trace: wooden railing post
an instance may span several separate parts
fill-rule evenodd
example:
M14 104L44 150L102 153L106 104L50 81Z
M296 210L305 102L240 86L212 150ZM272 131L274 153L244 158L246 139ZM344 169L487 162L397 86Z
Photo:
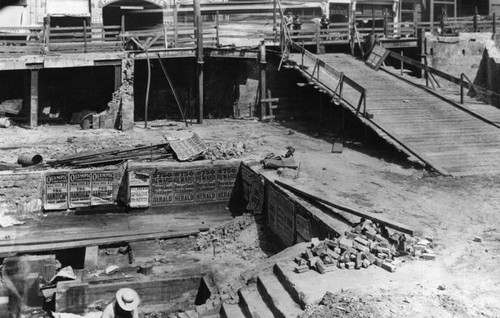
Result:
M464 90L463 86L464 82L464 73L461 73L461 77L460 90L460 103L463 104L464 102Z
M473 31L476 32L478 31L478 25L477 27L478 17L478 10L476 5L475 10L475 12L473 18Z
M50 35L51 31L50 24L50 16L47 16L46 20L45 21L45 27L46 47L46 51L49 52L50 50Z
M320 54L320 28L318 28L320 27L316 28L316 53L319 54Z
M401 76L403 76L403 72L404 64L403 60L404 54L402 50L401 53L401 59L400 64L401 72Z
M372 7L372 35L376 34L375 33L375 13L373 5Z
M493 35L496 35L496 14L497 13L493 12L492 17L493 21L492 22L492 31Z
M174 47L178 47L178 8L177 4L174 4L173 11L173 17L174 35Z
M441 35L444 35L445 33L444 27L445 29L444 20L444 15L441 19L440 23Z
M384 38L387 38L387 21L388 23L387 18L387 9L385 9L384 12L384 21L383 19L384 27L383 25L384 32L383 30L384 34Z
M84 44L84 53L87 53L87 24L85 18L83 21L83 28Z

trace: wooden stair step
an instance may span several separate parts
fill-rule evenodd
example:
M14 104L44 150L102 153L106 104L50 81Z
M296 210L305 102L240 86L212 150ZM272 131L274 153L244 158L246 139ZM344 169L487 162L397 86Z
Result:
M265 274L265 273L258 276L257 285L260 293L268 305L275 316L275 317L280 318L296 317L303 313L303 311L299 305L299 304L294 301L291 296L275 275L271 274Z
M234 304L223 303L221 308L220 317L223 318L246 318L241 308L238 304Z
M242 288L238 291L240 298L240 305L243 311L247 317L256 318L273 318L274 316L269 308L262 298L257 289L255 285Z

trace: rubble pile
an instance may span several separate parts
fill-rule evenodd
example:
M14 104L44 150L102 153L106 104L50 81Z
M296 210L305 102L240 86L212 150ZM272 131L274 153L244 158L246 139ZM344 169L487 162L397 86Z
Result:
M241 141L237 142L233 142L229 141L230 142L218 142L210 144L208 148L203 155L204 159L211 160L227 160L235 158L238 158L242 156L246 149L246 145Z
M312 269L317 271L322 274L338 269L357 269L366 268L374 264L385 269L390 272L394 272L400 264L408 259L414 259L435 260L435 255L432 249L434 247L431 241L414 237L410 237L403 234L395 233L390 235L384 226L378 226L369 220L363 220L359 224L350 231L346 231L345 234L332 240L328 239L321 241L316 238L311 239L311 246L304 251L301 256L294 258L297 265L294 270L298 273L302 273Z
M203 250L208 248L212 246L222 246L230 244L236 242L239 236L239 233L256 222L251 214L246 213L241 216L234 218L232 221L220 226L210 229L209 231L201 232L198 237L196 245L198 250Z

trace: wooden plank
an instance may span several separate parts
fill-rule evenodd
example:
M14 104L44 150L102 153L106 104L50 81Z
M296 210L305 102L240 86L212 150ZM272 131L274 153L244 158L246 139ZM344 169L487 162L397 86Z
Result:
M52 250L59 250L76 248L81 247L86 247L92 245L107 245L116 243L148 240L161 239L166 239L184 237L198 234L199 230L194 231L190 230L185 231L179 230L178 232L170 233L146 233L138 235L126 236L122 236L103 238L91 239L75 241L70 241L55 243L43 243L35 245L18 245L7 247L0 247L0 257L20 253L28 253Z
M414 235L416 231L412 228L404 224L390 220L382 216L367 212L363 212L355 210L351 208L346 207L321 198L319 196L309 193L298 187L277 180L273 181L278 185L294 193L307 198L321 203L326 205L340 210L357 216L363 218L371 220L377 223L410 235Z

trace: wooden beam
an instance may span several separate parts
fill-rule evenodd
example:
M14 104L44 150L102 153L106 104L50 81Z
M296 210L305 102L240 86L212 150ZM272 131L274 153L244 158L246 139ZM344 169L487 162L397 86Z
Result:
M402 223L396 222L388 219L382 216L376 215L372 213L368 212L363 212L352 209L321 198L317 195L312 194L305 191L289 184L277 180L273 181L278 185L294 193L304 197L323 204L354 215L363 218L371 220L377 223L410 235L414 235L416 231L412 228Z
M39 97L38 99L39 93L39 69L31 69L30 72L30 106L29 128L36 129L38 124L38 111Z
M122 68L121 64L114 66L114 91L118 90L120 87L122 83Z

